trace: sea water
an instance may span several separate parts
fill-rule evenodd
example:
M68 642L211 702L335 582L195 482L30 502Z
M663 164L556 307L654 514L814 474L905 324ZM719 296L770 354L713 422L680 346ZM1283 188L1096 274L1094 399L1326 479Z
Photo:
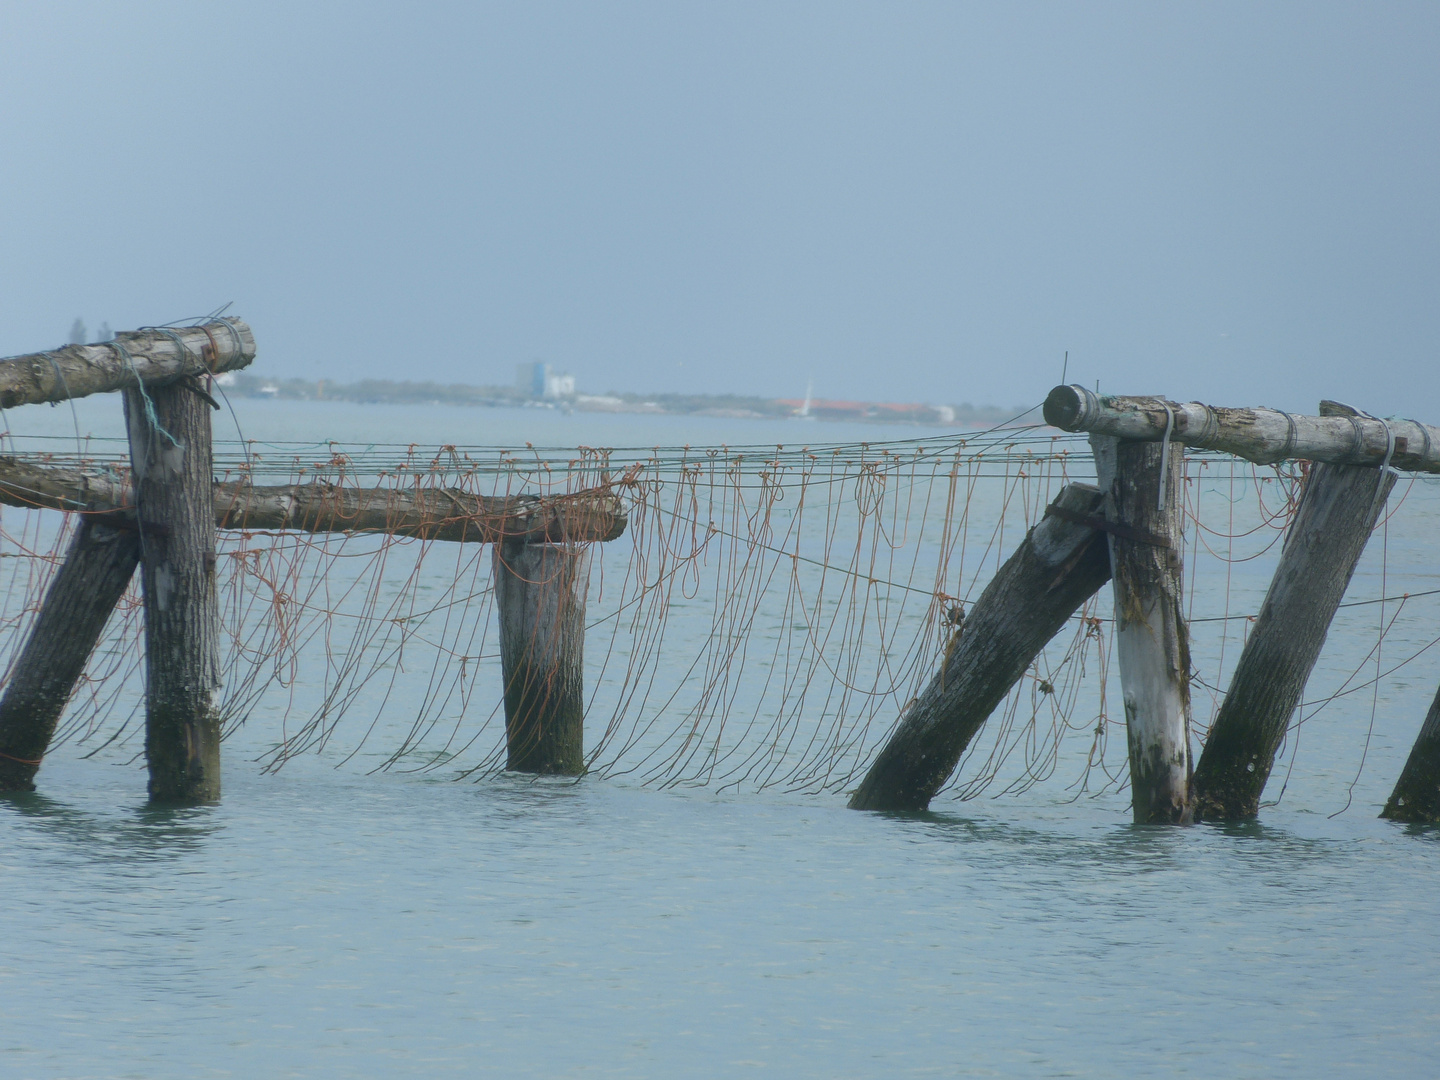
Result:
M0 1074L8 1077L771 1076L1435 1076L1439 1059L1440 832L1376 820L1440 677L1440 649L1429 649L1370 689L1338 700L1307 725L1282 798L1255 823L1176 828L1131 825L1126 792L1077 793L1062 774L1017 796L936 800L932 814L851 813L843 796L646 788L625 777L538 781L506 774L464 783L442 774L371 773L370 761L301 757L271 775L253 761L268 739L260 717L225 744L225 798L216 807L150 810L135 749L91 758L67 744L46 759L36 794L1 800ZM904 437L916 431L688 418L567 416L543 411L236 402L245 437L512 444L634 445ZM1350 596L1436 589L1434 487L1418 486L1387 529L1383 567L1373 541ZM1343 611L1312 682L1336 687L1374 645L1375 612L1365 607ZM9 413L10 428L114 434L115 400ZM1399 660L1440 634L1440 604L1416 599L1386 643ZM1269 565L1243 569L1233 602L1255 608Z

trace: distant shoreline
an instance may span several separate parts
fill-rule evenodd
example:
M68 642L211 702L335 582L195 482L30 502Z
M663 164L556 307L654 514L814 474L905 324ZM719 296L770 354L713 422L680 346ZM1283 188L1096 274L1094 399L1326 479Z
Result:
M512 387L382 380L341 383L328 380L270 379L244 371L220 377L227 394L233 397L295 401L333 401L360 404L444 404L499 408L539 408L567 412L699 416L740 419L843 421L961 428L1005 425L1028 407L976 406L970 403L936 405L932 404L783 399L731 394L645 394L614 392L538 399Z

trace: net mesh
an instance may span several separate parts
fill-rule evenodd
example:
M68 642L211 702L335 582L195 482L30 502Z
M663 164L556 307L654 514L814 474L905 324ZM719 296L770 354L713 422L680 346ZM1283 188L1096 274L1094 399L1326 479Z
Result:
M591 774L629 776L644 784L823 792L852 788L903 711L938 666L948 640L947 612L977 596L1066 482L1094 480L1085 437L1022 428L881 442L632 448L215 443L216 479L416 493L566 497L608 491L622 498L629 524L618 540L584 545L586 761ZM505 767L505 735L492 546L371 533L313 533L236 529L220 532L217 574L223 632L223 713L227 736L243 730L266 769L313 752L376 769L439 770L450 776L482 776ZM1126 784L1123 714L1111 717L1109 595L1103 589L1045 649L967 751L949 790L957 798L1016 793L1057 774L1077 793L1112 790ZM1184 493L1187 614L1196 629L1194 692L1198 738L1218 704L1304 482L1300 465L1264 467L1196 452L1187 456ZM120 746L138 754L143 723L142 638L137 582L113 616L55 738L93 751ZM0 514L1 610L12 664L66 545L75 515L7 507ZM31 461L124 471L124 444L55 442L23 449ZM1376 647L1335 694L1361 689L1387 626L1379 624ZM1385 521L1403 511L1413 479L1393 494ZM1328 698L1306 703L1300 723Z

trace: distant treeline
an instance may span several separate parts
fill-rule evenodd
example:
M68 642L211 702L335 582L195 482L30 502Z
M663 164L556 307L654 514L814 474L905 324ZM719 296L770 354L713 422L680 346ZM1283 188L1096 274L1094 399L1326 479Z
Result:
M518 405L527 400L516 388L385 380L363 380L347 383L328 380L271 379L245 372L236 372L224 388L233 396L275 398L289 400L332 400L363 403L447 403L477 405Z
M231 396L314 401L339 401L369 404L447 404L498 407L541 406L589 411L636 412L781 419L794 415L797 410L793 401L738 394L645 394L615 391L600 395L580 394L568 399L537 399L514 386L483 386L425 381L363 380L339 383L331 380L273 379L247 372L236 372L226 379L225 390ZM908 419L939 420L959 426L999 424L1012 418L1027 407L1002 408L965 403L949 407L950 416L908 416L876 411L866 415L849 415L843 418L901 421ZM823 408L814 410L821 419L840 418L827 416Z

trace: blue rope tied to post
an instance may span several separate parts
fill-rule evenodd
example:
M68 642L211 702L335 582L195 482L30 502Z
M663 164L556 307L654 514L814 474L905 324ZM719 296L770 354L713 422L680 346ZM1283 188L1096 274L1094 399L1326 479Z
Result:
M215 360L218 364L218 347L209 331L209 327L217 325L224 327L233 342L237 356L243 352L244 343L232 320L218 317L230 306L228 303L212 314L192 321L191 327L198 326L206 332L216 350ZM195 373L205 372L210 379L209 388L213 390L218 388L221 396L225 401L243 444L244 438L233 406L223 388L219 388L214 378L215 372L204 365L202 357L202 365ZM153 326L140 328L163 333L176 343L182 357L189 355L188 348L180 337L169 327L171 326ZM248 446L242 446L247 465L250 465L250 451Z
M142 327L141 330L150 330L167 336L176 344L183 370L185 360L189 357L189 350L178 334L168 327L155 326L151 327Z
M78 417L78 412L68 387L68 383L60 366L52 351L47 350L43 354L50 363L56 375L65 398L69 404L76 435L77 453L83 456L82 442ZM57 402L51 402L52 406Z
M147 421L150 427L170 442L173 447L181 448L179 441L164 428L159 421L153 401L148 394L138 371L128 351L117 339L107 343L118 352L136 379L137 388L143 401Z

